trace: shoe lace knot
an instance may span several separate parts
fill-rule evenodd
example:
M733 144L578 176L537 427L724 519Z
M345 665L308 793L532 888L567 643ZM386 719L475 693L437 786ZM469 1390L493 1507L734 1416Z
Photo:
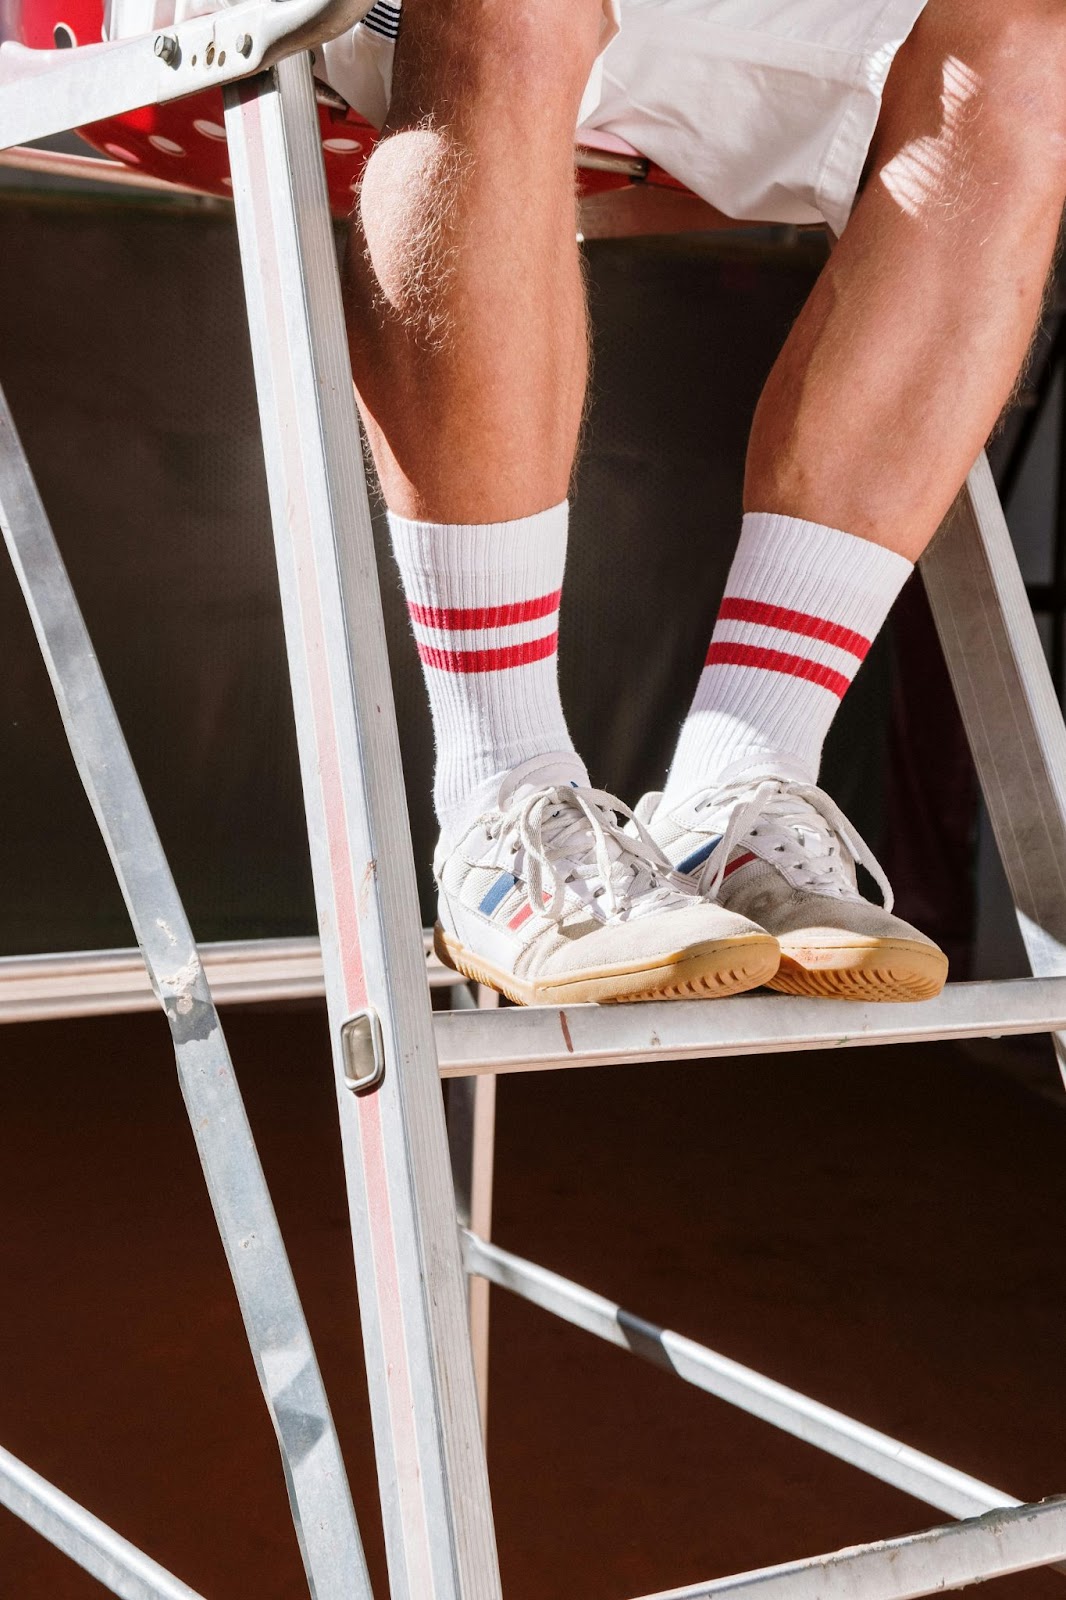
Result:
M542 789L520 799L502 818L500 832L510 837L531 908L558 924L572 907L567 905L568 890L604 922L663 909L692 897L693 890L678 877L644 825L622 801L601 789L566 785ZM635 826L636 834L623 831L626 818Z

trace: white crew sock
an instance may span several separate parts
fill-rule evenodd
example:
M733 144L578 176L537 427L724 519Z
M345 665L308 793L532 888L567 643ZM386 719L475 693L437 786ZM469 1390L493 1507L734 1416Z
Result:
M816 782L823 742L839 704L912 568L912 563L890 550L844 532L784 515L747 514L696 695L680 735L665 792L668 803L676 804L714 783L726 768L781 763Z
M436 744L434 803L444 836L451 841L493 801L505 773L534 756L574 750L560 704L557 675L558 612L565 564L568 506L565 502L541 513L512 522L478 525L445 525L410 521L389 513L390 529L429 695Z

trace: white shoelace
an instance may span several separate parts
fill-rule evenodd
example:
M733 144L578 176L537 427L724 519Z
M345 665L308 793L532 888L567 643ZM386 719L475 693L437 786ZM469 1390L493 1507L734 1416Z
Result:
M855 864L863 864L879 887L886 912L893 908L893 889L873 852L830 797L813 783L769 778L754 785L750 780L710 795L706 803L716 811L733 806L724 834L703 867L697 881L701 893L714 899L720 890L732 853L740 846L757 840L757 856L788 870L793 881L815 893L851 898L858 897L853 877Z
M495 832L515 839L516 868L521 869L531 907L558 923L567 914L566 895L568 887L603 921L628 918L673 907L691 898L690 887L677 877L646 828L621 801L603 790L562 785L538 791L517 802L502 818ZM623 818L631 818L637 830L637 837L623 831Z

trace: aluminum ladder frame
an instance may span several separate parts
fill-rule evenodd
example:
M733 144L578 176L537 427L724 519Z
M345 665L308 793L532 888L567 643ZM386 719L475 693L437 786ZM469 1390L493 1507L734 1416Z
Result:
M868 1007L767 996L618 1008L464 1009L431 1017L357 423L306 50L359 19L367 0L248 0L157 34L58 53L0 49L0 149L134 108L222 84L309 828L393 1600L499 1600L500 1590L438 1074L461 1079L451 1143L463 1216L488 1231L492 1081L499 1071L1000 1033L1066 1030L1066 795L1066 736L986 464L981 461L924 568L1033 966L1029 981L954 986L923 1006ZM0 405L0 519L47 662L76 759L115 865L154 987L172 1029L178 1068L265 1396L274 1418L311 1594L369 1599L369 1584L331 1418L205 976L7 407ZM641 1319L464 1231L465 1267L478 1282L497 1281L965 1520L924 1534L674 1591L662 1600L762 1589L795 1600L862 1593L897 1600L1066 1559L1066 1498L1028 1506ZM196 1600L191 1590L14 1459L0 1453L0 1499L121 1595ZM486 1321L477 1325L478 1365L483 1380Z

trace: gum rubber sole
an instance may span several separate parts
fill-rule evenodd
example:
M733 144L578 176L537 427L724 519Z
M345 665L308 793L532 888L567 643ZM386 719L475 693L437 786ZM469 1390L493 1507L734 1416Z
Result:
M639 1002L664 999L712 999L738 993L766 984L777 972L779 957L778 943L771 936L755 933L666 955L654 967L602 968L575 974L560 982L523 983L449 938L438 923L434 930L434 948L439 960L468 979L487 985L519 1005Z
M948 960L938 948L910 941L885 940L831 949L813 947L807 950L783 948L779 970L768 985L776 991L795 996L869 1002L914 1002L934 998L942 991L948 975Z

